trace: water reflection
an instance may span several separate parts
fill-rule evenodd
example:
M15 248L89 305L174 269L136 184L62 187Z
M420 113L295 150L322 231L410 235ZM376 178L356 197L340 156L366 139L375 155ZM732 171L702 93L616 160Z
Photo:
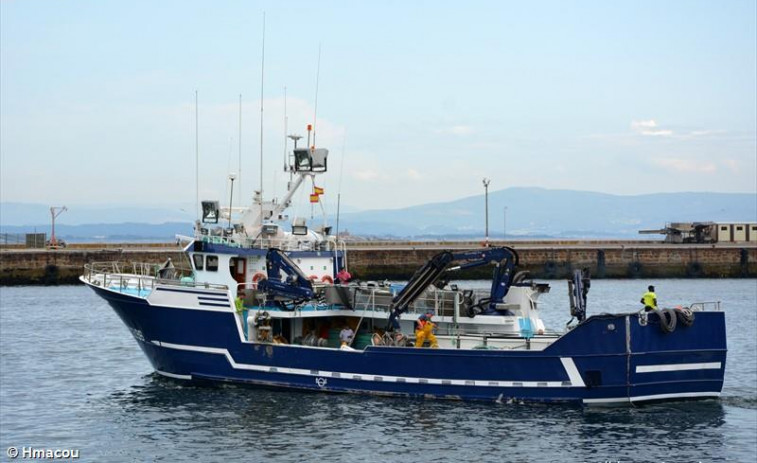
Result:
M585 408L563 405L473 403L372 397L349 395L277 391L237 386L191 386L153 374L144 378L144 383L111 395L108 399L117 404L125 416L140 415L140 420L125 419L121 422L133 439L159 446L165 441L196 444L218 456L243 454L253 460L299 461L324 459L386 461L388 454L424 460L474 459L478 461L530 461L544 451L556 456L568 450L573 461L631 461L665 459L669 461L717 461L727 455L723 429L726 411L719 401L688 402L630 408Z

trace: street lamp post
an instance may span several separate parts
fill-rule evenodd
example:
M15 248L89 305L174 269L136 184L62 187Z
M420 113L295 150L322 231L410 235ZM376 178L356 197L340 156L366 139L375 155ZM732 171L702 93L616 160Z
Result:
M488 222L489 224L488 217L488 187L490 183L490 179L484 177L483 183L485 190L485 245L489 246L488 245Z
M506 239L506 229L507 211L508 207L506 205L504 208L504 212L503 231L503 238Z

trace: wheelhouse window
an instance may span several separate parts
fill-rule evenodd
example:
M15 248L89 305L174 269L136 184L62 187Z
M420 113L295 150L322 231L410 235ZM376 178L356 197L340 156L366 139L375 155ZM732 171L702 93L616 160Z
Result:
M209 271L218 271L218 256L212 255L208 255L206 258L206 269Z
M194 266L196 270L203 270L204 266L203 267L204 259L204 255L200 254L193 254L193 260Z

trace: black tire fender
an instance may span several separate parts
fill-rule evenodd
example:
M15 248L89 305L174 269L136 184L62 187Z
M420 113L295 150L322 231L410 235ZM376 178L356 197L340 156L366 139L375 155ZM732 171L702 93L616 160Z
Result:
M660 319L660 323L661 329L664 333L671 333L675 330L677 321L677 316L674 309L663 309L657 312Z

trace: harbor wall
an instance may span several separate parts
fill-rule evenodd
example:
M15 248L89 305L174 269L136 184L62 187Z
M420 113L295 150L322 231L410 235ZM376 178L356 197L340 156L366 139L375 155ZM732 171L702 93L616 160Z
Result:
M757 278L757 246L664 244L650 242L555 242L549 242L508 242L519 253L521 269L529 270L534 278L550 279L568 277L573 269L590 268L593 278ZM189 264L179 247L167 244L100 245L88 244L53 250L0 248L0 285L31 285L76 284L86 263L115 261L160 264L171 258L175 265L189 268ZM447 242L370 242L354 244L348 247L348 265L353 277L363 280L390 279L403 280L409 278L418 268L443 249L454 250L481 249L481 243ZM489 278L491 274L490 266L481 266L453 276L460 279Z
M520 261L519 268L530 272L533 277L543 279L566 278L576 269L589 268L593 278L732 278L757 277L757 247L708 247L680 245L661 247L608 246L604 247L595 245L588 247L573 246L521 247L515 245ZM361 279L390 278L407 277L439 251L428 249L406 249L402 250L366 250L349 252L350 271ZM462 278L489 278L492 270L487 265L464 271Z

